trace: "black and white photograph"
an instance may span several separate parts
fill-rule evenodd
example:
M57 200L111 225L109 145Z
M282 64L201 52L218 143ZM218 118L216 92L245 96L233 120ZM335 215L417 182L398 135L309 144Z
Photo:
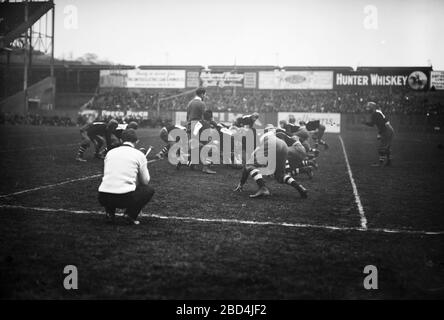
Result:
M165 314L178 318L245 317L265 319L273 314L273 302L311 300L444 300L444 18L444 1L438 0L254 0L0 0L0 300L119 300L174 301L165 306Z

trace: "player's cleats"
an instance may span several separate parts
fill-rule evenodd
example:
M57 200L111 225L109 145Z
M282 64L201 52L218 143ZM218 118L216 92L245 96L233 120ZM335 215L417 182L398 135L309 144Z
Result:
M317 160L312 159L314 160L309 160L308 162L309 166L310 166L317 170L319 166L318 165L316 161Z
M265 196L269 196L270 194L270 192L267 187L263 186L264 187L260 187L258 191L254 194L249 196L251 197L249 198L255 198Z
M180 170L181 164L181 162L178 162L176 166L176 170Z
M242 185L239 183L233 191L236 192L242 192L243 190L243 185Z
M106 212L105 218L106 222L106 223L113 224L115 220L115 215L114 213Z
M324 150L328 150L329 149L329 145L326 143L324 143Z
M128 224L133 225L138 225L141 223L138 220L134 219L129 216L125 214L124 217L125 220Z
M369 166L374 167L382 167L383 165L383 163L378 163L380 162L376 163L373 163Z
M212 170L207 166L203 166L202 171L203 172L209 174L216 174L216 172Z
M309 166L301 168L301 172L306 173L309 178L312 179L314 175L313 171L313 167Z
M300 185L296 188L300 194L301 198L306 199L308 196L308 191L301 185Z
M75 160L81 162L86 162L87 160L81 157L76 157Z

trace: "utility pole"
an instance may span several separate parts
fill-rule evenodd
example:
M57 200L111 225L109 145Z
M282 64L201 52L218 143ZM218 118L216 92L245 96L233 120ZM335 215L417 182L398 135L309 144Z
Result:
M28 38L28 30L26 30L24 39L24 81L23 85L24 99L24 108L23 110L25 115L28 111L28 61L28 57L29 53L28 48L29 43ZM28 0L25 0L24 15L24 20L26 24L28 20Z
M52 84L52 108L55 109L56 89L56 82L54 72L54 48L55 20L55 5L53 2L52 14L51 39L51 52L50 69L50 73Z

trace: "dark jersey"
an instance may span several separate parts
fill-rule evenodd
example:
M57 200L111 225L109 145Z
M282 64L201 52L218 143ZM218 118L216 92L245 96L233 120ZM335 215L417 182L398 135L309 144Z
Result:
M313 131L319 129L320 124L320 120L313 120L306 123L306 129L309 131Z
M298 131L300 127L294 124L288 123L286 124L285 125L283 129L289 134L292 134Z
M197 98L194 98L194 99L190 101L187 107L187 121L198 121L203 119L203 115L205 110L205 105L203 101Z
M277 130L276 133L276 137L284 141L287 145L287 146L291 146L297 141L295 140L285 132L281 130Z
M92 137L96 136L100 136L105 137L105 136L107 133L107 127L106 123L102 122L94 122L89 124L88 124L82 128L83 130L87 132L88 136Z
M364 122L367 126L371 126L371 127L376 125L377 129L378 127L378 132L381 133L386 129L386 124L388 121L384 114L383 114L381 110L376 110L371 114L371 118L370 122Z
M253 127L256 120L255 118L254 120L252 115L245 115L241 117L239 117L237 118L234 124L235 126L240 128L246 126L253 128Z
M86 131L87 135L93 140L98 136L105 138L108 147L111 143L111 134L115 132L110 132L107 127L107 124L103 122L93 122L82 127L81 131Z

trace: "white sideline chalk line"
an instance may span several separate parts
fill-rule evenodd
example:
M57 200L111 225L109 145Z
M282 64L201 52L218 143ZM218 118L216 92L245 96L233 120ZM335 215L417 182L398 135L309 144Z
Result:
M342 138L339 134L338 136L342 146L343 151L348 173L353 190L353 193L355 197L355 201L360 215L361 227L363 229L367 229L367 220L365 216L365 214L356 185L354 180L349 162L344 143Z
M41 146L25 148L15 149L4 150L0 150L0 153L16 152L33 150L44 149L55 148L72 146L77 145L79 145L79 143L73 143L71 144L65 144L46 146Z
M220 223L242 224L249 225L274 226L300 228L306 228L321 229L337 231L348 231L371 232L379 233L400 234L437 235L444 235L444 231L405 230L401 229L373 228L346 227L342 227L326 225L320 225L297 223L275 222L245 220L231 219L215 219L191 217L165 216L154 214L147 214L141 213L140 216L145 217L166 220L193 221L197 222ZM18 209L39 211L48 212L64 212L76 214L95 214L104 215L103 211L74 210L37 207L29 207L17 205L0 205L0 208L11 209Z
M74 179L72 179L61 182L54 184L37 187L16 192L4 195L0 195L0 198L4 198L21 194L36 191L43 189L50 188L62 185L79 181L87 180L102 176L102 174L97 174L95 175L90 176Z

